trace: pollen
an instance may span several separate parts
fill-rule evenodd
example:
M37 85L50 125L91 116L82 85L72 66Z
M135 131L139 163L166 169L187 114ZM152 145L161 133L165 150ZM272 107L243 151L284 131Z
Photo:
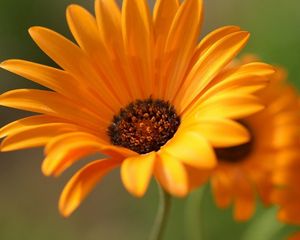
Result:
M108 128L108 134L113 145L118 145L132 150L140 154L144 154L153 151L158 151L167 141L173 137L180 124L180 118L177 114L174 107L169 102L149 98L145 100L138 100L121 109L118 115L114 116L111 124Z

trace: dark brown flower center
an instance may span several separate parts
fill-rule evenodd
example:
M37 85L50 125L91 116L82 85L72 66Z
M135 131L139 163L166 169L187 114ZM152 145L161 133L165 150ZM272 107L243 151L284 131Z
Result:
M167 141L173 137L180 124L180 119L172 105L166 101L149 98L145 100L138 100L121 109L118 115L114 116L111 124L108 128L108 134L112 144L127 148L141 154L147 153L153 151L158 151Z
M248 124L243 121L239 121L243 126L247 128L250 133L250 141L246 143L237 146L224 148L215 148L216 155L219 160L230 163L237 163L242 161L248 157L251 153L253 149L254 141L254 139L252 131Z

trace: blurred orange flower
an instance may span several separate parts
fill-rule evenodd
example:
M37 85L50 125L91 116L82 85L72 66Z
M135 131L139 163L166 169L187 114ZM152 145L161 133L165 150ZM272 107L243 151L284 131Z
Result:
M257 94L262 100L266 108L260 112L246 118L241 118L237 120L249 130L251 137L249 142L232 147L226 148L216 148L215 150L219 162L215 170L203 171L202 176L210 176L212 189L216 203L219 207L224 208L234 203L234 219L241 221L248 220L253 214L255 209L256 195L257 193L266 205L273 203L272 196L278 187L278 182L274 182L274 174L282 173L282 167L290 162L291 157L298 157L299 127L299 108L297 102L298 97L293 87L289 85L285 82L286 74L282 69L278 69L276 74L272 78L271 84L267 88L260 90ZM290 197L285 196L286 201L292 202ZM256 81L254 77L252 81ZM281 166L277 165L281 162Z
M298 233L295 233L291 236L287 239L289 240L300 240L300 232L296 232Z
M283 151L280 155L276 165L276 171L274 171L273 181L278 187L272 191L272 201L277 204L278 204L280 208L278 214L278 218L282 221L286 223L291 224L300 225L300 197L299 180L300 158L299 143L300 145L300 105L299 98L293 97L293 99L289 99L289 101L293 101L296 110L294 110L294 116L295 120L298 116L298 122L292 121L286 121L290 126L290 131L294 131L295 138L292 143L293 143L292 147L290 146ZM293 239L300 239L300 235L296 234ZM296 107L298 102L298 108Z
M101 178L114 168L120 166L122 181L129 192L137 196L143 196L153 175L168 192L176 196L185 196L193 183L192 172L196 169L210 169L217 165L213 147L228 147L249 141L249 133L245 127L232 119L241 119L262 109L261 101L251 93L264 87L269 77L274 71L272 67L263 63L255 62L242 65L230 71L224 71L225 68L245 45L249 37L248 33L235 26L223 27L212 32L197 44L202 18L202 0L186 0L181 3L177 0L157 0L152 17L146 0L124 0L121 11L115 1L97 0L95 4L96 18L80 6L72 5L67 9L67 22L78 46L54 31L41 27L29 28L30 35L40 48L60 66L63 70L21 60L9 60L2 63L1 67L29 79L50 89L46 90L23 89L10 91L1 95L0 105L35 112L40 114L13 122L1 129L1 137L6 137L1 146L2 152L32 147L45 146L46 157L41 168L45 175L57 176L81 158L94 153L104 153L107 158L94 161L83 168L71 179L62 192L59 207L62 214L67 217L73 212Z

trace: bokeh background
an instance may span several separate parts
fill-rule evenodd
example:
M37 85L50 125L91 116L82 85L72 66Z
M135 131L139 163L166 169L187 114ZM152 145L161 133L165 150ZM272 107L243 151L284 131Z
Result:
M154 182L144 199L136 199L130 196L123 188L120 182L118 170L111 174L103 181L83 204L75 214L68 219L63 219L59 214L57 208L57 201L61 190L65 183L74 172L84 161L78 164L58 179L44 177L40 171L40 167L43 156L42 149L37 149L0 154L0 240L70 240L140 240L147 239L158 203L156 187ZM205 0L205 16L203 34L223 25L238 25L251 32L251 39L244 52L249 52L257 54L266 62L283 66L288 70L290 82L300 88L300 0ZM278 223L275 219L276 208L265 209L258 203L259 207L256 214L252 220L246 223L237 223L232 220L231 209L221 210L216 208L210 194L210 189L207 185L202 192L195 192L193 198L175 200L172 208L171 217L165 239L174 240L200 240L193 232L201 232L203 240L277 240L285 239L287 234L297 228ZM35 25L45 26L56 30L64 35L71 37L65 21L65 9L68 4L77 3L84 6L93 11L93 0L55 0L51 1L29 0L0 0L0 61L10 58L20 58L51 65L54 65L35 45L31 40L27 32L28 27ZM32 83L0 69L0 93L15 88L38 87ZM28 113L4 108L0 108L0 118L1 126L11 121L27 115Z

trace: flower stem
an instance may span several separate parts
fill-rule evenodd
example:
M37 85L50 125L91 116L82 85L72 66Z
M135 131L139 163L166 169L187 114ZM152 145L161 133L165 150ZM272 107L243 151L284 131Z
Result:
M205 195L206 187L207 186L204 186L199 189L191 193L187 200L186 206L185 217L185 219L186 239L193 240L203 240L204 238L202 217L203 213L203 200Z
M161 240L163 239L163 235L166 228L168 217L171 207L171 198L170 194L163 190L161 186L158 183L159 195L159 200L160 198L157 214L149 240Z

